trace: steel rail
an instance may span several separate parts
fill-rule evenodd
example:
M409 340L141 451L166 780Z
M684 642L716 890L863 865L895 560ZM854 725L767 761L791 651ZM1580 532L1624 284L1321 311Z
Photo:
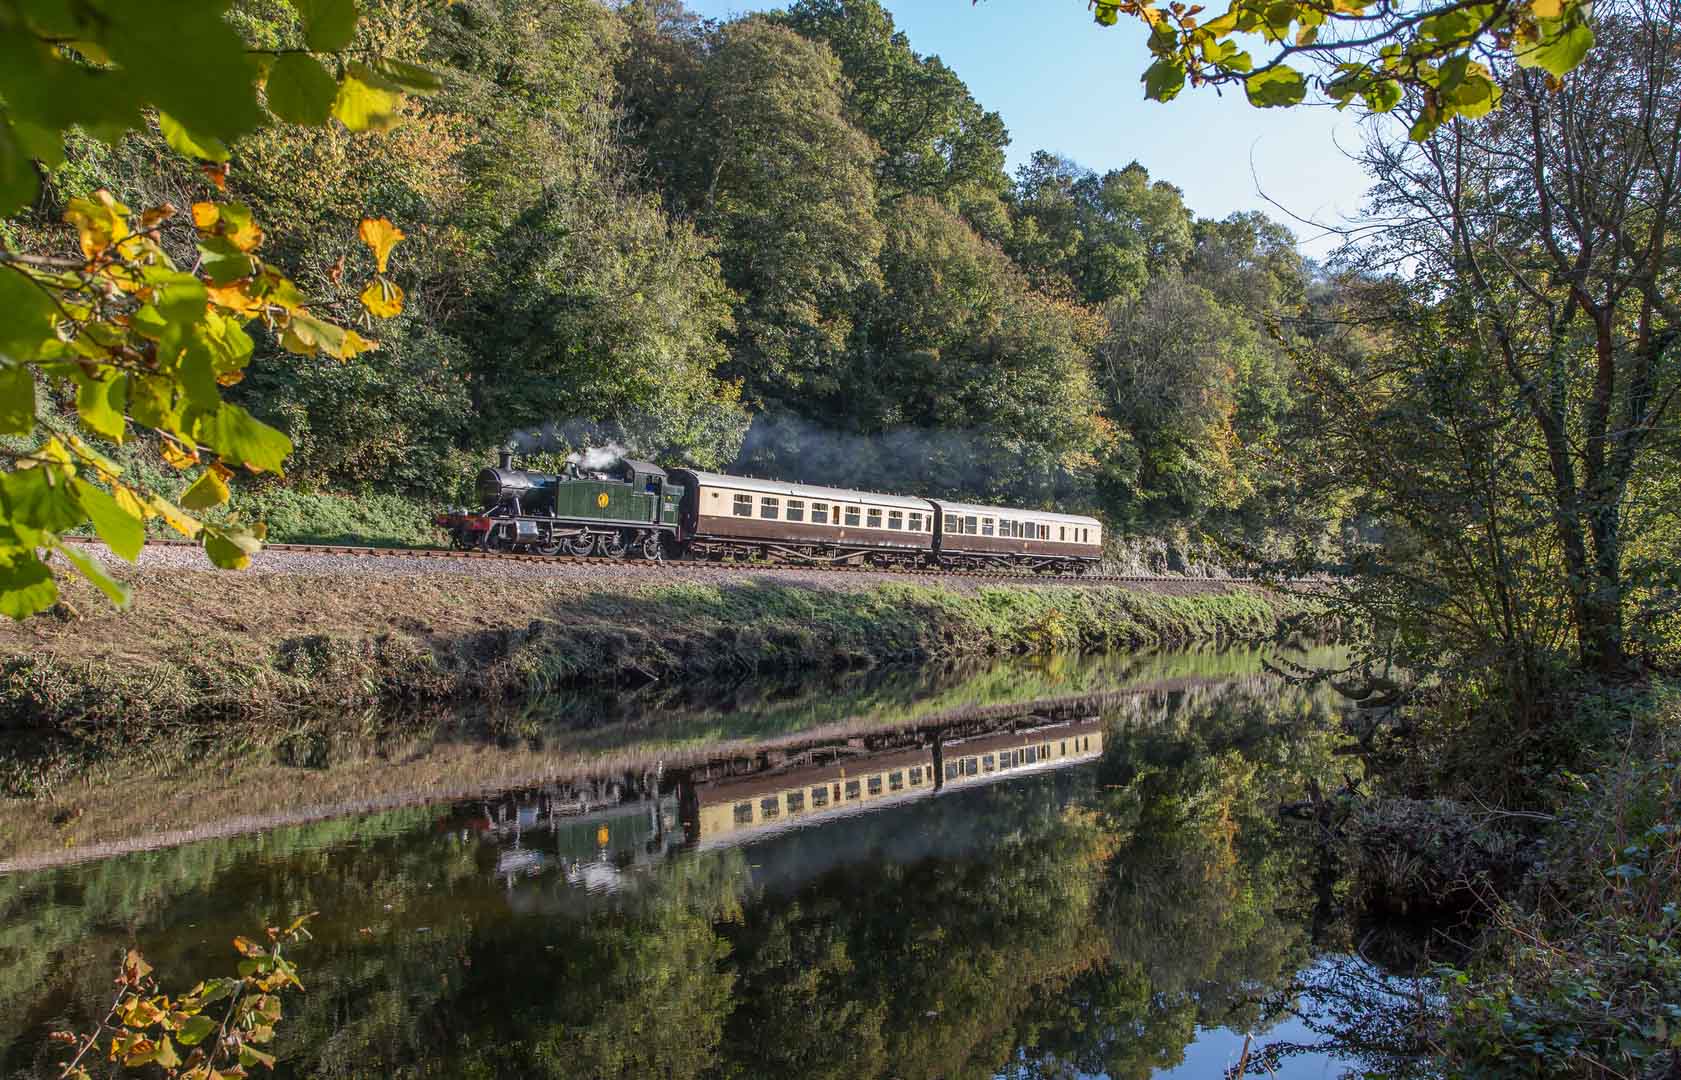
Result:
M310 543L264 543L262 551L364 558L386 557L515 561L529 563L622 568L669 569L711 568L747 572L774 572L788 570L814 570L824 572L944 576L1023 583L1142 583L1181 582L1255 584L1259 579L1246 576L1210 578L1164 575L1044 574L1028 570L1004 571L932 567L876 566L833 563L801 564L746 560L661 559L615 558L561 554L554 555L416 547L379 547ZM146 547L200 548L199 542L183 539L147 538ZM63 537L66 541L90 544L102 543L94 537Z

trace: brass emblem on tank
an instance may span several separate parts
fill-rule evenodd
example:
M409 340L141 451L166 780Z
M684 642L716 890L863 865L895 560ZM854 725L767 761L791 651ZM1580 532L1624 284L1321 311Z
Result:
M598 507L605 509L609 503L609 496L607 492L603 492L598 495L596 500Z

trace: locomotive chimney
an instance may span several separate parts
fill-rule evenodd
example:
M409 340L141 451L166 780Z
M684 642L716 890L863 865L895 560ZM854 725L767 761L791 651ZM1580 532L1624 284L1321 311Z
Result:
M499 468L503 470L511 470L513 466L513 460L514 454L512 450L504 449L499 452Z

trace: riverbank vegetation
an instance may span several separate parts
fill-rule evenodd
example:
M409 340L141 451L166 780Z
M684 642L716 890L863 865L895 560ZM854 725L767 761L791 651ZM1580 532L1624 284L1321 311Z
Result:
M96 596L79 597L91 615L0 629L0 726L23 752L9 785L15 794L43 790L37 768L85 767L89 760L140 752L151 739L212 735L233 721L264 721L288 727L307 717L430 703L519 701L566 689L632 687L652 682L869 667L891 662L1258 640L1276 634L1289 618L1312 614L1309 602L1245 586L1172 582L1154 591L1142 587L992 586L967 589L931 583L790 583L776 578L643 582L616 578L600 584L540 578L506 580L427 575L344 579L296 575L222 575L174 572L142 576L132 612L102 612ZM63 757L66 741L79 751Z

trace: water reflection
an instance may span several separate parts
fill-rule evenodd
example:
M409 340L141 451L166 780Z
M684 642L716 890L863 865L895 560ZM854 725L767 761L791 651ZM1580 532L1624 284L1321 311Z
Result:
M1090 700L1069 693L1031 707L887 724L822 739L772 740L676 766L660 758L487 795L196 843L0 879L0 1076L43 1075L51 1053L41 1038L57 1024L89 1026L116 948L137 942L161 971L209 975L228 965L227 940L264 922L319 909L318 938L301 956L308 986L281 1027L281 1075L342 1076L1148 1076L1186 1064L1186 1047L1232 1062L1243 1031L1269 1027L1262 1001L1312 966L1313 855L1278 825L1277 804L1339 771L1326 703L1264 678L1244 677ZM1320 1075L1325 1059L1280 1058L1285 1074Z

